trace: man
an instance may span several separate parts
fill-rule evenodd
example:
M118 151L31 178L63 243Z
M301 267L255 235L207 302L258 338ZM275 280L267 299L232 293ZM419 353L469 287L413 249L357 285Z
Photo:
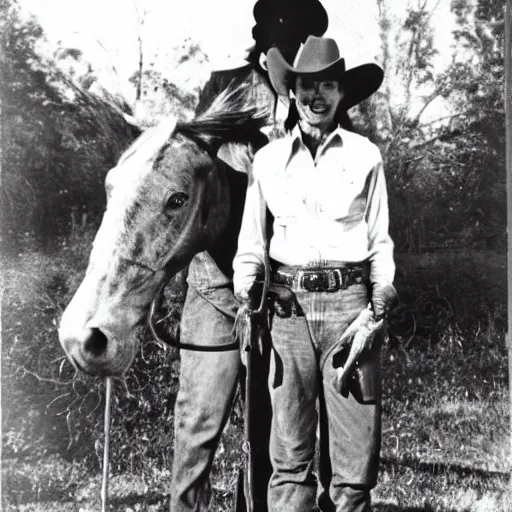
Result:
M172 473L171 512L206 511L211 497L209 475L218 441L229 415L240 375L240 357L238 351L211 353L182 350L181 354L180 385L175 408L175 447ZM327 14L318 0L259 0L254 7L255 25L252 32L256 44L249 54L248 63L240 68L214 72L202 91L196 113L201 114L226 87L248 82L252 84L252 93L256 105L271 105L271 111L276 112L276 96L270 85L264 65L264 57L269 48L278 47L286 58L291 62L301 43L310 34L322 35L328 27ZM197 255L190 264L188 275L188 289L181 321L181 340L185 343L212 345L227 343L232 340L233 319L238 306L232 290L232 260L236 250L236 241L241 219L233 219L233 243L214 254L204 252ZM253 451L263 459L254 463L260 470L254 473L255 511L266 510L267 471L263 466L268 458L268 446ZM245 154L236 154L228 148L220 148L219 157L244 173L249 162ZM256 147L261 147L266 141L266 137L254 142Z
M289 289L277 297L271 322L272 355L269 384L273 412L270 439L270 456L273 469L268 492L268 509L272 512L308 512L313 510L316 496L316 479L313 471L317 422L316 402L320 398L323 417L322 434L328 447L328 460L331 476L328 493L337 512L366 512L370 510L370 491L376 483L380 445L380 417L379 344L373 341L384 323L383 319L395 300L393 245L388 233L387 191L380 152L368 139L342 128L340 122L347 110L376 91L382 82L383 71L374 63L347 70L334 40L309 36L295 67L289 64L277 49L270 49L267 58L270 79L276 91L291 98L290 119L295 120L288 135L267 145L255 155L253 167L253 181L248 190L234 268L234 288L236 296L243 302L249 301L261 267L266 257L266 209L273 215L273 228L268 251L273 262L273 284ZM357 380L347 380L344 371L349 369L353 347L361 347ZM340 344L340 335L344 341L351 332L352 346Z

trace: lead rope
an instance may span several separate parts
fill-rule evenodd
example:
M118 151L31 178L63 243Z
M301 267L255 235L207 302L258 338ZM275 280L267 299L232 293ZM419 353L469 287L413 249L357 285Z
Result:
M157 345L166 351L167 345L180 349L192 351L205 352L221 352L226 351L239 350L239 344L237 340L217 345L211 345L184 343L178 340L168 337L164 340L159 333L155 323L155 316L162 299L165 286L170 282L166 280L160 286L151 304L149 313L147 319L147 323L153 337L157 343ZM233 311L214 304L215 308L230 318L235 319L235 315Z
M254 476L254 463L252 455L250 428L252 420L250 398L252 383L251 354L253 339L253 329L257 329L258 344L261 351L263 331L262 318L266 311L266 300L268 291L270 284L270 264L267 243L264 253L264 279L262 293L259 308L251 313L246 312L243 319L238 317L234 327L235 338L241 345L241 352L242 358L244 348L249 352L245 357L246 374L245 397L244 425L243 436L243 449L246 459L246 474L243 484L246 508L246 512L254 512L254 498L253 494ZM253 316L259 316L259 326L253 324Z
M106 387L104 421L104 440L103 463L103 475L101 491L101 501L102 505L101 510L103 512L107 512L108 502L109 465L109 453L110 435L111 413L112 378L108 377L105 380Z

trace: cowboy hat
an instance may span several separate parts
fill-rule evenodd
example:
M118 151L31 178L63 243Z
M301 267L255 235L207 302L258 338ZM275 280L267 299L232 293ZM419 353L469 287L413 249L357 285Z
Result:
M289 90L294 87L296 76L304 76L324 80L337 80L343 88L344 93L343 102L343 107L347 110L372 94L379 88L383 80L383 70L378 65L371 63L366 64L346 70L344 58L341 58L337 44L333 39L309 36L298 56L295 68L288 63L277 48L271 48L267 54L267 66L271 83L278 94L287 96Z
M254 40L261 45L269 47L276 41L270 41L277 29L287 37L295 38L300 42L304 42L309 34L320 36L324 34L328 26L328 16L326 11L319 0L258 0L254 6L253 13L256 23L252 30Z

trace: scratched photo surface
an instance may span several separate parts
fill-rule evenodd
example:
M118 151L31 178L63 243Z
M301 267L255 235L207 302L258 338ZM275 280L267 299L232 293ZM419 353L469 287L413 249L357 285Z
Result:
M77 0L3 0L0 4L0 184L2 277L1 334L1 508L6 512L169 511L173 460L181 454L174 449L176 396L180 385L180 340L200 344L231 327L237 307L229 285L247 181L246 175L213 163L219 148L229 141L247 149L268 113L256 111L246 104L253 82L232 88L213 104L197 108L212 72L240 69L252 54L255 0ZM504 104L506 3L495 0L320 0L330 20L325 36L335 39L348 69L372 61L384 69L384 80L376 94L347 111L356 131L378 145L384 162L399 302L390 315L381 354L382 404L382 441L378 482L372 493L372 508L378 512L510 512L510 409L507 344L507 254L506 125ZM243 386L223 401L232 401L211 470L211 511L241 511L239 478L246 462L244 425L248 408ZM189 262L198 254L204 267L215 260L227 278L215 308L226 316L222 328L208 306L180 325L185 298L196 301L186 280L195 272ZM217 385L219 373L245 381L238 350L227 335L228 351L212 353L208 372L186 374L211 393L200 414L218 415L224 389ZM265 400L250 400L251 427L264 429L271 410ZM267 390L266 375L256 370L251 385ZM259 455L255 457L256 480L264 478ZM85 327L92 317L105 328ZM252 150L239 153L240 159L252 158ZM265 66L264 54L255 54L259 65ZM195 340L186 334L195 326Z

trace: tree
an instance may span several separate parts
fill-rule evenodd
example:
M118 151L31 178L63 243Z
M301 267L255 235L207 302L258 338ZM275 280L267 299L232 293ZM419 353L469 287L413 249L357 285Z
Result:
M137 80L135 81L136 89L136 102L141 100L142 96L142 89L144 69L144 45L143 43L144 39L143 34L144 26L148 12L145 8L141 8L135 1L134 5L137 23L138 58Z
M432 28L432 15L439 3L426 0L410 1L403 16L398 16L389 0L378 0L382 45L382 61L385 73L384 83L373 99L360 105L355 121L381 146L387 172L392 224L391 231L399 250L417 251L464 244L494 248L501 247L505 240L504 133L504 118L502 97L503 71L503 4L494 0L453 0L452 9L457 23L454 35L456 45L451 62L445 70L437 71L433 65L436 54ZM436 120L427 119L425 115L433 102L444 105L446 113Z
M175 79L177 73L193 73L195 68L208 61L208 57L201 49L199 45L190 39L186 39L181 46L173 48L172 53L166 60L175 63L173 69L174 77L166 76L157 68L156 63L158 55L154 55L142 73L138 70L132 74L129 80L141 94L137 99L138 107L136 111L136 116L143 125L151 125L156 123L163 117L171 115L181 120L191 118L198 99L199 90L190 91L180 87Z
M42 28L32 19L25 21L20 17L18 4L13 0L3 0L1 7L1 40L0 63L2 71L2 80L0 81L2 141L2 180L1 201L2 223L3 228L12 231L12 219L18 218L18 229L26 230L29 224L36 222L34 204L39 196L33 182L44 176L45 166L49 165L49 149L56 135L53 129L52 115L53 109L61 104L61 100L57 93L46 81L44 62L35 50L37 42L43 37ZM18 237L12 237L11 242L17 241Z
M506 231L505 140L505 117L503 97L504 69L504 19L505 7L502 2L494 0L454 0L451 5L459 26L454 34L459 49L448 75L453 84L452 100L460 113L447 128L443 137L456 145L459 165L464 166L464 173L468 176L471 187L464 186L468 199L465 204L466 227L473 230L473 234L485 247L505 247Z
M410 2L403 13L396 13L396 5L390 0L377 0L381 43L381 60L384 71L384 83L372 99L359 105L355 121L371 139L376 141L381 149L385 163L388 182L392 223L391 228L393 236L401 250L418 250L423 244L425 225L427 202L418 199L430 192L431 182L425 172L418 172L420 164L424 166L431 155L429 144L435 141L433 125L424 120L424 115L431 104L445 93L446 84L434 70L434 59L437 54L435 46L431 21L438 4L428 0Z
M94 93L88 90L95 81L93 70L86 62L84 74L67 77L50 61L37 54L36 45L44 36L42 29L33 19L23 20L16 1L4 0L2 15L2 78L0 85L2 104L2 174L1 205L4 246L18 252L23 233L36 238L42 248L48 249L59 235L68 232L73 212L82 212L98 216L104 210L103 180L108 169L115 164L120 154L139 132L127 124L123 117L128 105L104 92ZM56 57L78 61L81 57L80 51L69 49Z

